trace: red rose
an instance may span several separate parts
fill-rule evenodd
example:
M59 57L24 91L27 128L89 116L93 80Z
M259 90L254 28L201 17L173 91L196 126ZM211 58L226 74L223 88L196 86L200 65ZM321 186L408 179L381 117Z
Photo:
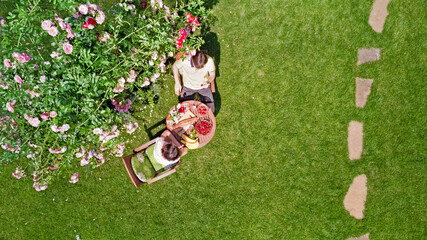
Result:
M96 25L97 23L93 18L89 18L87 23L91 25Z
M147 2L146 1L142 1L140 4L141 8L146 8L147 4Z

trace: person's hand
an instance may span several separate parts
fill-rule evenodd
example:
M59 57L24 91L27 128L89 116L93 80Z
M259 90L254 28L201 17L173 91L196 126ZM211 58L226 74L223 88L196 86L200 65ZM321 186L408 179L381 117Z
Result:
M182 88L180 84L179 83L175 83L175 93L176 95L180 95L181 93L181 88Z

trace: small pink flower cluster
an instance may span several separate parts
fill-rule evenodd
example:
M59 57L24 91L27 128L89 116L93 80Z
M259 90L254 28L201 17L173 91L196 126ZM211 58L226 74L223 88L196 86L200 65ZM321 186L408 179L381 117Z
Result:
M51 130L54 132L65 132L70 129L70 128L69 124L64 124L60 127L59 127L54 124L54 125L51 126Z
M59 60L62 58L61 53L54 51L50 54L51 57L56 59Z
M124 85L126 81L123 77L120 77L118 81L118 85L113 89L113 92L116 93L122 92L125 88L125 85Z
M184 24L188 27L188 31L184 28L179 30L179 38L176 39L176 47L177 49L181 49L182 47L183 42L184 42L186 37L190 31L194 32L200 25L199 21L198 20L198 16L193 17L191 14L192 13L186 13L187 19L186 23Z
M12 173L12 174L15 178L19 179L26 176L25 172L21 167L17 167L15 171L15 172Z
M40 96L40 94L35 92L35 91L28 89L25 91L31 95L31 98L38 97ZM33 89L38 89L38 86L37 86Z
M18 147L15 149L12 145L6 144L2 144L1 147L2 149L10 151L14 153L18 153L20 152L20 148Z
M65 54L71 54L73 50L73 46L72 45L68 43L64 43L62 46L63 51L64 49Z
M126 79L126 82L131 83L135 81L137 76L136 72L134 70L130 70L129 73L130 77Z
M24 83L23 82L22 78L18 75L15 75L14 78L15 82L19 83L20 84Z
M15 52L13 53L12 54L12 55L18 62L22 64L28 62L31 58L31 57L28 53L24 53L20 54L20 53Z
M24 116L24 118L28 121L30 125L34 127L38 127L39 123L40 125L40 120L36 117L31 117L29 114L25 113Z
M55 20L57 20L59 25L61 29L67 32L67 38L70 39L74 38L75 35L69 24L64 22L64 19L60 18L56 13L54 14Z
M131 101L130 99L126 99L127 104L123 101L118 102L114 99L111 99L112 103L115 107L115 109L119 112L127 112L130 108Z
M6 103L6 109L11 112L13 113L14 111L14 105L16 102L16 100L12 100L11 102Z
M51 111L50 113L43 112L41 115L42 120L47 121L57 116L57 113L55 111Z
M0 26L2 27L6 24L6 20L1 16L0 17Z
M96 135L100 135L99 137L99 141L103 143L106 143L112 139L118 137L120 133L120 131L118 130L116 125L114 125L111 130L111 131L108 130L104 131L100 128L95 128L93 131L94 134Z
M41 25L41 26L43 30L47 31L48 34L54 37L58 34L58 30L55 26L52 21L48 20L44 20Z
M34 156L38 154L37 150L36 152L29 154L27 156L28 159L32 158L36 157Z
M131 123L133 122L126 122L125 124L126 132L130 134L131 134L138 128L138 124L137 122Z
M78 182L79 180L78 176L78 172L77 172L73 174L70 179L69 183L73 183L73 184Z
M125 81L125 78L124 77L120 77L116 86L113 90L114 93L118 93L123 91L124 90L128 88L124 86L126 82L131 83L132 83L136 80L137 74L134 70L130 70L129 72L129 76Z
M141 87L145 87L150 85L151 83L149 78L145 77L144 80L145 80L141 86Z
M82 28L93 29L96 24L102 24L105 20L105 15L104 13L98 5L89 3L78 6L78 10L82 15L86 15L90 14L92 17L86 17L85 22L82 27ZM75 17L76 18L80 17L78 12L72 15ZM91 18L95 17L95 19Z
M40 179L37 178L38 171L34 171L33 174L33 187L34 187L36 191L42 191L46 189L47 189L48 185L48 183L44 183L44 184L39 181Z
M118 144L114 147L113 151L113 155L114 153L116 157L120 157L124 155L123 154L125 147L125 143L120 143L122 144Z
M8 116L4 116L0 117L0 126L2 129L3 130L7 128L7 124L5 123L11 118Z
M98 34L98 39L101 41L105 41L109 39L111 34L108 33L108 32L105 32L101 33L102 35L101 37L100 34Z
M158 6L159 7L161 8L164 7L163 1L161 0L151 0L150 4L151 4L152 9L153 7L153 11L157 11L158 10L157 7ZM157 6L155 5L157 4Z
M61 148L52 149L54 148L49 148L49 152L55 154L64 153L67 149L67 147L65 146Z
M80 163L81 166L83 166L87 165L90 161L91 158L95 156L99 161L100 159L100 162L95 166L97 167L101 166L105 161L105 159L103 155L103 153L96 152L92 150L87 152L87 155L84 147L81 147L82 151L77 153L76 152L76 157L79 158L83 157L83 158ZM86 153L86 157L85 155Z
M181 29L180 31L179 29L179 38L176 39L176 47L177 49L181 49L182 47L183 42L184 42L187 35L187 33L185 29Z
M187 21L186 26L187 24L192 28L190 29L194 32L200 25L199 21L198 20L198 16L193 17L190 12L185 14L187 17Z

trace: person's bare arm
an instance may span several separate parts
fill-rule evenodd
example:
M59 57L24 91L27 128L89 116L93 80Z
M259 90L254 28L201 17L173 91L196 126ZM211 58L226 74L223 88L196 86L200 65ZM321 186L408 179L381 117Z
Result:
M181 93L182 86L181 85L180 80L180 76L178 67L177 66L176 67L178 59L173 65L173 72L175 83L175 91L176 95L180 95Z
M215 71L213 71L212 74L210 72L209 75L207 82L210 83L214 81L216 74L215 76Z

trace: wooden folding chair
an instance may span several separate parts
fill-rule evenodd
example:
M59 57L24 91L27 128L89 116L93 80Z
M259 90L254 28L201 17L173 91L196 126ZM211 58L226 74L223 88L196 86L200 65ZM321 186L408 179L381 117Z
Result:
M127 156L122 159L126 169L135 187L139 187L141 185L145 183L139 179L135 173L132 168L131 161L132 157L138 153L144 150L153 144L155 144L158 138L155 138L135 149L131 155ZM181 142L179 142L172 132L168 130L165 130L160 137L164 137L165 141L172 143L179 149L180 153L180 157L184 156L188 150ZM156 174L152 179L147 182L149 184L153 183L175 172L181 161L181 159L171 168L161 173Z

